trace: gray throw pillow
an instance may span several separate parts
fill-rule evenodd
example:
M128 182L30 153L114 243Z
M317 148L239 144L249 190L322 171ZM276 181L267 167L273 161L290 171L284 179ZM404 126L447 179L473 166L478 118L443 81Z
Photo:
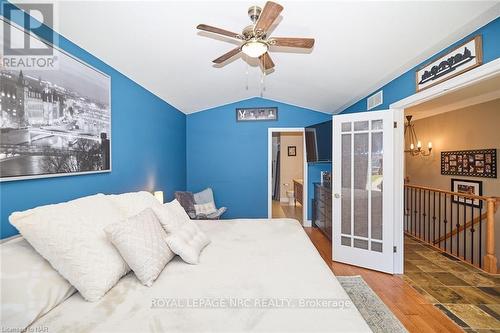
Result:
M175 192L175 197L184 209L191 219L197 218L196 217L196 212L194 206L195 203L193 194L190 192L179 191Z

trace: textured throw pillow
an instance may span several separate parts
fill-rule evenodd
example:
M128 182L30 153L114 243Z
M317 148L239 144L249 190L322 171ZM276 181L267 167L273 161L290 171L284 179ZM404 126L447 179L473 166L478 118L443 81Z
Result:
M192 193L190 192L184 192L178 191L176 192L175 193L175 197L183 208L190 218L194 219L196 217L196 213L194 207L194 197Z
M158 218L162 226L167 233L171 233L178 229L182 224L190 221L189 217L184 210L177 200L173 200L172 202L166 203L158 207L158 206L153 207L154 212Z
M106 198L112 201L119 209L125 213L127 217L131 217L136 215L148 208L161 206L161 203L155 198L153 194L145 191L141 191L139 192L133 192L114 195L107 195Z
M1 328L24 329L76 292L75 288L66 280L41 256L33 248L24 238L18 237L0 245L1 266L0 283L0 292L1 304L0 308Z
M214 202L213 192L211 188L208 188L200 192L196 193L193 194L195 204L199 204L214 203L214 207L215 205L215 200Z
M9 218L10 223L17 228L22 235L33 247L40 254L66 279L77 289L87 301L97 301L111 288L117 283L119 279L129 271L129 267L116 249L107 238L104 229L107 225L122 221L126 216L102 194L98 194L63 203L38 207L22 212L14 212Z
M166 264L174 257L174 253L171 251L166 242L166 233L163 229L157 217L150 207L137 215L129 218L125 221L106 226L105 230L110 240L120 253L140 281L147 286L151 286L162 271Z
M196 213L197 216L204 215L208 215L217 212L214 202L208 202L210 203L200 204L196 204L194 205Z
M199 261L199 257L201 252L210 242L209 238L202 232L194 222L190 221L181 225L181 227L174 232L168 235L166 241L172 251L179 256L186 262L192 264L197 264Z

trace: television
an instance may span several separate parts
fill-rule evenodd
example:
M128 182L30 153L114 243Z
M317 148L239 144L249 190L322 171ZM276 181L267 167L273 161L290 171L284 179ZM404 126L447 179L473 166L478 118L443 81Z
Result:
M332 162L332 120L313 125L305 128L307 162Z

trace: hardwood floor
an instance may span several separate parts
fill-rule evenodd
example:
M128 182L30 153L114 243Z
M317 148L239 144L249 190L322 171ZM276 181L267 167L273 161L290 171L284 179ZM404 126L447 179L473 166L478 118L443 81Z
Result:
M408 284L399 276L386 274L366 269L335 262L331 260L332 247L330 242L317 228L304 228L304 229L323 258L334 274L339 276L352 275L360 275L397 317L409 332L462 332L464 331L432 304L428 303L426 299Z
M286 203L282 203L278 201L274 200L272 202L272 217L275 218L291 218L299 220L297 221L302 221L302 212L303 206L299 203L296 204L296 206L290 205Z

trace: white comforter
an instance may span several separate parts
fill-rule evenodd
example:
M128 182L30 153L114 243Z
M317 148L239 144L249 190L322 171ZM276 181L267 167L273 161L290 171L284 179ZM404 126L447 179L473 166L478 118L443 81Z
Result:
M202 253L199 265L189 265L177 257L169 263L151 288L141 285L132 272L127 275L99 301L94 303L87 302L77 293L30 326L50 332L271 332L359 332L371 331L358 311L350 302L346 293L318 253L297 221L289 219L272 220L243 220L197 221L200 228L208 234L212 242Z

